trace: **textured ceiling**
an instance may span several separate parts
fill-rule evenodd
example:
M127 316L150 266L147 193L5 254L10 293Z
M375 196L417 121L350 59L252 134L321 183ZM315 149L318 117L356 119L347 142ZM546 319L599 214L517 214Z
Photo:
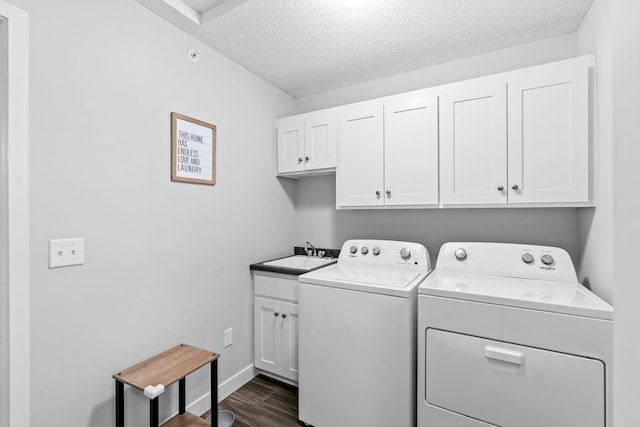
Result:
M295 97L307 95L416 69L464 57L576 31L594 0L368 0L358 7L344 6L337 0L136 0L251 71Z

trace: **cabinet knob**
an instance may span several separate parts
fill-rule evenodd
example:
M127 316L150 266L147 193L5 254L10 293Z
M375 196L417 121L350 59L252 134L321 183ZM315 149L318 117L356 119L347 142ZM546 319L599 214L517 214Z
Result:
M274 316L277 317L281 314L278 312L274 312Z
M305 160L308 161L310 160L310 157L309 156L305 156Z
M303 160L303 158L301 157L298 158L298 163L301 163Z
M376 196L380 196L381 192L380 194L380 191L376 191L375 195L376 193Z
M500 185L497 187L498 192L499 190L501 193L504 189L504 186Z
M287 316L288 315L283 313L282 316L282 318L286 318Z
M391 191L390 190L386 190L386 195L389 196L391 195Z
M512 188L514 190L518 190L519 188L520 187L516 184L517 185L513 185Z

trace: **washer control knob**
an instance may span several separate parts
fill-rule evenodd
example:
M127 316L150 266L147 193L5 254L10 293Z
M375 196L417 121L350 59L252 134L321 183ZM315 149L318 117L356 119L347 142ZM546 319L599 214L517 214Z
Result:
M376 247L375 246L372 250L372 252L374 256L378 256L380 253L380 248Z
M459 248L454 251L454 254L457 260L462 261L463 261L467 259L467 253L464 248Z
M369 250L368 247L364 246L361 248L361 252L364 256L365 255L367 254Z
M411 256L411 252L410 250L406 248L402 248L400 252L400 255L402 259L406 260L410 258Z
M524 253L522 256L522 261L527 264L529 264L533 263L534 259L533 255L532 255L529 253Z
M552 265L554 262L554 260L552 256L547 254L548 255L543 255L541 259L542 263L546 265Z
M353 254L357 253L357 248L354 244L354 246L351 246L350 249L350 253Z

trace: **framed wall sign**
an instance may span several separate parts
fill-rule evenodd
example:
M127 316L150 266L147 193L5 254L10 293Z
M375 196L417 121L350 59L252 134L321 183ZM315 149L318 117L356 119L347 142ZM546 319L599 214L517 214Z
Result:
M171 181L179 181L215 185L216 181L216 126L187 116L171 112L171 138L172 144L171 169Z

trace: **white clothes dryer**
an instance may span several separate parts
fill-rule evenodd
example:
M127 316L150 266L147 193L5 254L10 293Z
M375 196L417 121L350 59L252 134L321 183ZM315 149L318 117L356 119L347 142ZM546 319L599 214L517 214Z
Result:
M441 247L435 270L419 288L418 343L418 427L474 427L487 426L520 427L611 427L612 307L580 284L568 253L560 248L527 245L464 242L446 244Z
M430 271L430 259L425 246L415 243L378 240L349 240L343 244L337 264L299 276L299 419L305 423L318 427L348 426L353 427L414 427L416 422L415 393L415 343L417 315L417 288Z

